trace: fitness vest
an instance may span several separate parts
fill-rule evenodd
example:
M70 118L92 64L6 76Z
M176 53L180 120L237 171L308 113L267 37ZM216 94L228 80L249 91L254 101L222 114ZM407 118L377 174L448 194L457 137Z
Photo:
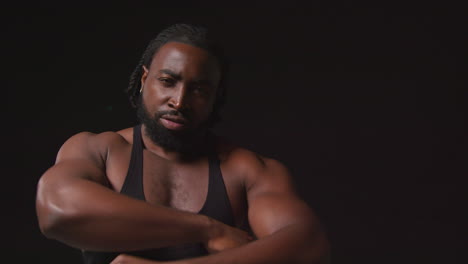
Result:
M216 154L213 151L209 158L209 180L207 197L204 204L198 214L202 214L222 222L228 225L234 226L234 222L231 207L220 169L220 162ZM120 254L123 253L158 261L169 261L206 255L209 254L200 242L195 244L185 244L178 246L139 251L125 252L108 252L82 251L84 264L102 264L109 263ZM141 125L134 126L133 140L133 144L129 168L122 189L120 193L141 200L145 200L143 189L143 145L141 131Z

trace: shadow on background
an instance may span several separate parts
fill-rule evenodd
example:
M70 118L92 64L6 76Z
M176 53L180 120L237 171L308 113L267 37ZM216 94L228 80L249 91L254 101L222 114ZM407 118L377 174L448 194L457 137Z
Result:
M346 4L332 6L317 2L312 6L292 1L290 6L260 5L220 7L207 3L186 5L168 3L152 6L72 7L19 7L6 10L4 61L6 100L5 138L7 158L4 185L4 216L2 221L9 243L3 248L20 263L81 263L79 251L42 236L38 229L34 206L36 184L42 173L54 163L55 156L62 143L72 135L81 131L99 132L135 126L136 120L123 91L130 75L148 42L162 29L175 22L192 22L208 25L223 41L232 62L224 120L215 130L243 146L284 162L294 175L299 193L316 211L327 230L332 244L332 263L461 263L461 225L466 222L463 190L466 185L465 153L461 147L466 140L462 104L466 96L462 63L466 56L466 42L459 31L464 23L459 9L450 6L370 5Z

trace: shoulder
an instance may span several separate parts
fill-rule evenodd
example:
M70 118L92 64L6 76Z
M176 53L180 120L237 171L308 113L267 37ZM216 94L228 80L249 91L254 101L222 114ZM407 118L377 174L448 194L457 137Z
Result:
M241 147L224 140L219 140L218 147L221 161L226 168L243 178L246 188L248 189L260 183L265 184L269 183L274 184L281 182L281 185L292 185L290 173L286 165L281 161L274 158L265 156L243 147Z
M285 167L280 161L273 158L269 157L263 155L246 148L234 145L229 144L220 146L221 150L220 155L222 162L224 162L228 165L232 165L241 171L264 170L270 169L274 167Z
M125 135L128 134L127 129L126 129L115 132L113 131L108 131L99 133L87 132L89 131L80 132L67 139L61 147L58 153L56 163L64 159L89 159L87 158L105 160L108 150L115 145L125 144L129 144Z

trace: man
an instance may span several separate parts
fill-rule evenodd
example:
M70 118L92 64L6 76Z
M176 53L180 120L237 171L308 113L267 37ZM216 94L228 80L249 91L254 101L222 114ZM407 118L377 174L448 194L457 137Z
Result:
M297 197L288 171L281 163L228 143L210 133L210 128L215 122L225 94L222 80L224 65L219 49L209 39L205 29L185 24L177 24L163 31L149 44L131 78L128 92L131 102L136 106L141 125L114 132L96 134L85 132L73 136L64 143L58 153L55 165L46 171L39 181L36 201L39 224L44 235L83 250L84 263L160 263L167 261L174 263L318 263L328 250L326 237L311 209Z

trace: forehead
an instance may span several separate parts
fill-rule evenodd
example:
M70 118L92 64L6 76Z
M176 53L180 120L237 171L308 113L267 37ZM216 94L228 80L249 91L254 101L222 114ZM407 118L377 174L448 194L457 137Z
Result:
M162 69L168 69L178 73L197 75L205 77L215 77L219 78L220 72L219 65L216 58L209 52L201 48L187 44L178 42L168 42L162 46L154 56L150 67L151 67L150 71L154 70L158 71Z

